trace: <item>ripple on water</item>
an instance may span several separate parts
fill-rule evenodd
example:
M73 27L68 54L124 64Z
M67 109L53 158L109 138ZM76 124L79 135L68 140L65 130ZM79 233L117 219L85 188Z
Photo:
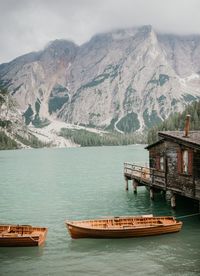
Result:
M1 223L7 223L28 224L45 226L49 228L47 240L44 246L37 248L0 248L0 276L45 275L68 275L72 276L85 275L107 275L111 276L122 275L173 275L174 270L179 275L200 275L199 264L200 249L198 241L200 237L199 230L200 220L193 218L188 219L185 223L182 232L175 234L134 239L119 239L101 240L89 239L71 240L64 223L66 219L72 220L76 219L97 218L101 217L150 213L166 215L172 214L169 203L164 200L161 195L157 195L154 202L150 201L148 192L143 188L138 188L138 194L134 194L131 188L126 193L122 170L124 161L136 162L142 164L147 162L148 157L142 146L117 147L84 148L76 149L59 149L0 152L1 179L0 184L1 197L0 204L0 215ZM179 215L192 211L183 206L173 213Z

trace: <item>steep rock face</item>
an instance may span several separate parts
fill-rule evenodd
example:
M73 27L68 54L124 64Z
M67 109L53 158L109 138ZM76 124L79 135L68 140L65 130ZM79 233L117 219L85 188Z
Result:
M101 127L127 132L144 129L153 125L167 117L172 112L182 110L187 103L200 97L200 36L182 36L156 34L150 25L144 27L113 31L109 33L96 35L88 42L79 47L70 41L57 40L49 44L44 50L37 53L33 53L20 57L9 63L0 66L0 79L2 84L7 86L11 94L16 98L22 111L26 111L31 106L34 115L43 118L56 117L69 123Z
M187 101L193 99L199 95L198 80L195 86L198 89L191 89L193 84L186 79L180 77L175 66L169 56L169 48L166 41L164 45L163 39L159 39L150 26L146 26L138 29L124 30L117 31L103 35L99 35L93 38L80 49L72 66L72 77L76 80L75 85L72 89L73 93L71 101L67 103L61 111L59 116L72 123L82 123L86 125L97 125L102 127L110 125L112 127L113 122L117 122L116 127L126 131L134 125L134 130L149 127L167 117L171 112L181 110ZM177 54L177 59L176 63L180 63L181 57L181 53ZM129 123L131 115L134 119ZM194 72L190 70L189 76ZM190 60L190 64L193 64L193 60Z
M0 132L3 133L7 134L5 135L17 143L16 144L15 148L24 148L30 147L25 144L23 144L22 140L28 140L31 138L27 126L25 125L22 117L21 114L17 108L17 105L15 101L6 91L1 89L1 86L0 89Z
M77 47L74 43L62 40L56 40L48 45L43 51L36 53L32 53L18 58L10 63L1 65L0 72L1 84L7 88L8 88L12 95L17 101L22 111L26 111L30 104L35 114L39 111L41 117L48 117L51 112L49 109L49 98L55 94L55 89L57 89L57 93L62 95L65 90L64 99L67 98L67 89L65 86L67 76L69 73L69 69L76 55ZM39 103L39 109L36 108L37 104L35 103ZM58 89L59 85L60 89Z
M180 77L186 77L192 73L199 72L200 72L200 36L193 35L189 36L185 36L165 35L158 35L158 40L161 46L165 51L167 55L167 59L169 63Z

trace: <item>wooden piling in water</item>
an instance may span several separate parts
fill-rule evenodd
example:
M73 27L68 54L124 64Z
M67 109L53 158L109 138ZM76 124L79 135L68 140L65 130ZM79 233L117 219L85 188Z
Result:
M125 177L125 188L127 192L129 190L128 183L128 179L129 178Z
M137 191L137 185L138 187L136 180L134 178L132 181L133 189L133 191L136 195Z
M176 198L174 193L172 193L171 198L171 207L174 208L176 207Z
M150 199L153 200L154 200L154 192L153 188L150 188Z

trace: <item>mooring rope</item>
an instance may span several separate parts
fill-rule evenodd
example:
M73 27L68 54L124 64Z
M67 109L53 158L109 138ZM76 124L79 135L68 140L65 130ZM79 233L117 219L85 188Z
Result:
M190 217L200 215L200 213L194 213L196 214L192 214L183 216L176 217L177 219L182 218Z

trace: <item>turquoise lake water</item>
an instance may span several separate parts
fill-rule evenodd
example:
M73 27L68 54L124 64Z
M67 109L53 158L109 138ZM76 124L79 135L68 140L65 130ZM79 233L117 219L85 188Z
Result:
M196 216L183 219L184 224L181 232L173 234L141 238L97 240L93 239L84 239L72 240L66 230L64 223L66 219L71 220L112 216L141 214L170 215L180 216L198 212L189 202L178 201L176 211L172 210L169 203L161 194L157 194L154 201L150 200L148 191L144 187L138 188L137 196L133 193L131 185L129 191L125 191L125 185L123 177L123 162L128 161L143 165L148 162L148 154L142 145L133 145L134 146L53 149L24 150L12 151L0 151L0 223L25 224L44 226L49 228L47 239L45 245L41 247L17 248L0 248L0 276L65 275L77 276L82 275L107 275L111 276L126 275L200 275L200 218Z

